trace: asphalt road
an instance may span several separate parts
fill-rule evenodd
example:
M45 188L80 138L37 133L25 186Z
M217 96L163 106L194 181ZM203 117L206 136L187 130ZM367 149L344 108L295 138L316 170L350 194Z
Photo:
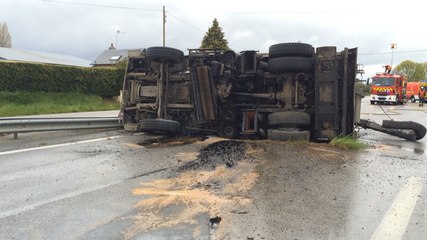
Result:
M17 141L10 135L0 137L0 239L290 239L423 239L427 234L427 175L425 147L427 138L417 142L409 142L381 133L362 129L359 133L360 138L370 146L361 151L344 151L322 144L284 143L268 141L228 141L219 138L167 139L159 140L157 136L98 130L21 134ZM412 120L427 125L425 109L413 104L402 106L381 106L393 120ZM388 118L379 107L363 100L362 117L379 122Z

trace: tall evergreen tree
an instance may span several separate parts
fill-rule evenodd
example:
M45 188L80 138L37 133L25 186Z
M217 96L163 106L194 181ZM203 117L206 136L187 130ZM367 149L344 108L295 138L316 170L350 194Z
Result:
M228 41L224 38L224 34L221 27L220 27L218 22L216 18L215 18L212 25L204 36L203 40L201 44L201 48L219 48L224 51L229 49L228 45Z
M8 27L6 22L2 23L0 23L0 47L2 47L11 48L12 46L11 36L8 30Z

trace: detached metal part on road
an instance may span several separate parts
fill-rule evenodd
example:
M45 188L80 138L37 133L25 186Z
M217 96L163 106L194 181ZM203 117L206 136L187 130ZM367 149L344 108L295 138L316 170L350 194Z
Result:
M426 135L427 129L423 125L416 122L410 121L403 121L383 120L382 125L376 123L365 119L361 119L358 125L366 129L367 128L377 131L392 135L397 137L405 139L409 141L414 141L422 139Z
M121 128L122 124L119 122L119 118L115 117L81 117L77 118L16 118L0 119L0 133L14 133L17 139L17 133L31 132L50 131L70 130L85 129L112 128Z

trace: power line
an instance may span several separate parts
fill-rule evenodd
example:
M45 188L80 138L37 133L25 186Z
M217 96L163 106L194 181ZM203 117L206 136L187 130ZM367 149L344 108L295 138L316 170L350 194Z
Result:
M178 20L182 21L182 22L187 24L197 30L198 30L203 33L206 33L206 30L204 30L196 26L181 18L180 18L173 14L169 11L167 13L171 16L177 19ZM237 48L242 50L246 48L244 48L243 47L233 44L230 43L230 45Z
M392 52L374 52L370 53L360 53L357 55L377 55L392 54ZM427 50L409 50L407 51L396 51L393 53L412 53L423 52L427 52Z
M297 11L293 12L291 11L267 11L263 12L259 11L245 11L247 12L241 11L203 11L206 13L234 14L240 14L244 15L249 14L320 14L341 13L346 14L350 13L354 13L354 11ZM127 10L142 11L159 12L159 13L163 12L162 10L142 8L132 7L124 7L113 5L94 4L78 2L67 1L57 0L42 0L42 1L54 3L66 4L78 6L96 7L118 9ZM168 14L180 21L204 33L206 32L199 27L173 14L169 11L167 11ZM389 52L382 52L378 53L359 53L359 55L371 55L392 54ZM427 51L427 50L418 50L414 51L400 51L394 53L422 52ZM189 13L192 11L180 11L174 10L174 12L185 13ZM244 48L235 44L229 44L243 50Z
M75 2L68 1L54 0L43 0L41 1L56 3L73 5L80 6L94 7L109 8L118 9L129 10L144 11L159 12L163 12L163 10L149 9L141 8L129 7L125 7L110 5L94 4ZM169 11L167 11L168 14L178 20L182 22L203 33L206 31L197 26L173 14ZM244 48L231 43L229 44L233 46L240 49L246 49Z
M289 15L306 15L313 14L351 14L358 13L355 11L207 11L204 8L203 12L206 13L227 14L239 14L243 15L260 14L269 14L267 15L275 14L280 15L278 14ZM174 12L187 13L192 13L195 11L186 11L174 10Z
M183 20L183 19L176 16L169 11L167 11L168 14L173 17L180 21L189 25L198 30L202 32L204 32L206 31L192 24L185 20Z
M41 1L56 3L73 5L82 6L98 7L105 8L111 8L127 10L147 11L156 12L162 12L162 10L152 9L139 8L131 7L124 7L112 5L93 4L88 3L74 2L69 1L51 0L43 0Z
M283 14L287 15L310 14L345 14L356 13L356 11L207 11L204 9L204 13L230 14L240 14L244 15L257 14ZM162 12L162 10L153 9L149 9L133 7L125 7L114 5L93 4L87 3L69 1L55 0L41 0L47 2L75 5L96 7L111 8L129 10L147 11L158 12ZM186 11L174 10L174 12L185 13L191 13L195 11Z

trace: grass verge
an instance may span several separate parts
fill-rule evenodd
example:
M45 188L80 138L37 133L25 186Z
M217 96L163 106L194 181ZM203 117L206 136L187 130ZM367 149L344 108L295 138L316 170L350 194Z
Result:
M351 136L338 136L340 137L335 137L329 144L332 146L342 149L349 150L359 150L363 149L367 147L367 145L356 138L355 138Z
M33 115L57 113L77 112L90 111L115 110L120 108L120 102L110 99L104 99L99 96L91 95L87 95L79 93L68 92L60 93L32 92L27 92L20 91L16 92L0 92L0 117L11 116Z

